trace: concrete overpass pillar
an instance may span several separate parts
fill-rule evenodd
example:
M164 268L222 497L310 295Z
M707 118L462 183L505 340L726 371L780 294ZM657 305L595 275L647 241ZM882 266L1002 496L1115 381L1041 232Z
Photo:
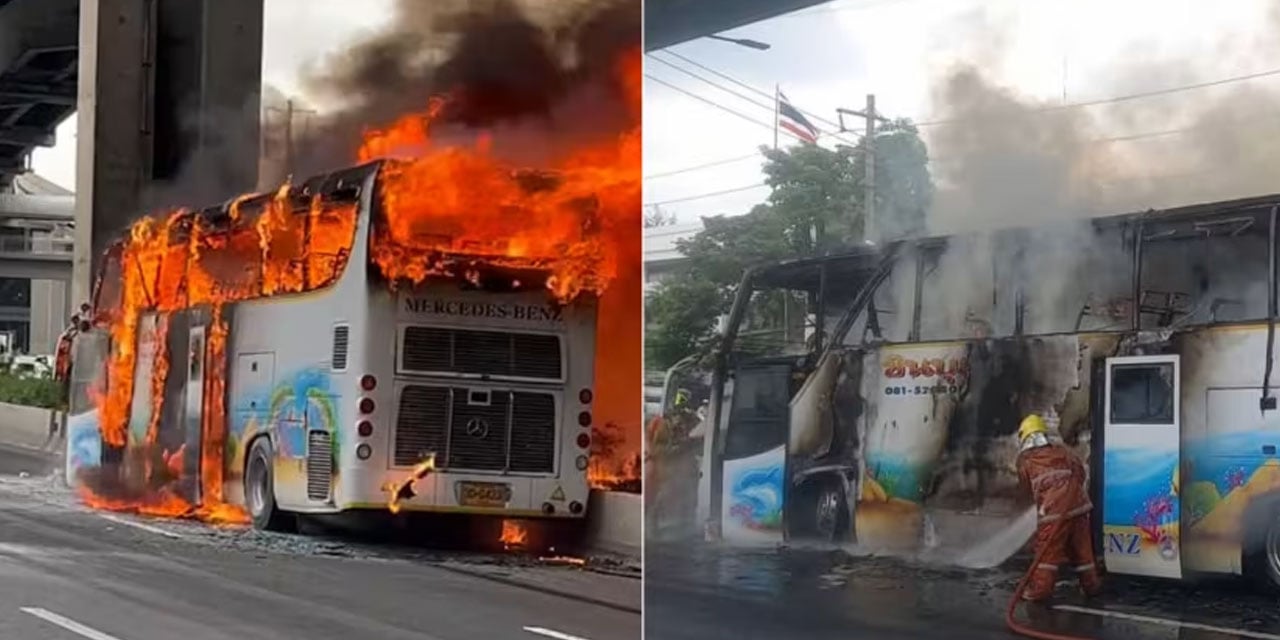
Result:
M257 176L264 0L81 0L77 175L76 234L72 296L76 305L87 299L102 252L145 208L176 204L205 205L254 188Z
M145 43L151 41L155 6L148 0L81 0L80 9L79 63L77 105L78 125L75 230L72 297L78 302L88 300L93 276L98 270L100 257L109 240L119 234L138 211L143 184L150 173L151 145L150 101L152 55Z

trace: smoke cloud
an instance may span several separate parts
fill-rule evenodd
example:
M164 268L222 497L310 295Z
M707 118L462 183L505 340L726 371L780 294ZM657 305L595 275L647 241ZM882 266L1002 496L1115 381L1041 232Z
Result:
M308 96L337 108L316 118L310 131L299 137L292 173L306 176L352 163L364 132L383 127L408 114L424 112L433 95L449 97L432 135L443 142L467 143L480 132L490 135L495 155L519 164L538 164L556 156L563 150L630 129L636 118L626 87L620 87L615 71L620 55L640 42L640 12L634 0L573 1L531 0L450 0L429 2L400 0L389 28L310 66L302 82Z
M957 234L926 276L922 333L925 338L1013 334L1016 304L1023 305L1023 331L1030 334L1119 328L1131 321L1131 259L1119 230L1099 230L1090 218L1261 195L1278 191L1274 168L1280 160L1280 121L1269 115L1280 111L1280 84L1264 78L1178 92L1160 91L1265 70L1280 52L1280 1L1272 0L1259 16L1266 19L1251 38L1229 33L1208 48L1221 55L1157 59L1135 46L1131 55L1119 58L1091 96L1147 96L1108 101L1084 107L1028 97L998 83L990 72L1007 63L1013 27L986 11L966 16L961 26L975 35L967 41L978 48L935 80L931 92L937 122L922 125L938 187L929 231L938 235ZM1257 317L1259 311L1241 302L1249 277L1227 268L1222 251L1237 253L1236 267L1244 267L1243 244L1226 247L1153 246L1144 257L1144 290L1185 294L1192 305L1184 322ZM1013 235L992 232L1013 227L1024 231ZM1022 301L1011 299L1016 287L1026 292ZM1257 261L1251 246L1249 265Z
M1280 90L1266 79L1076 108L1064 108L1060 101L1038 101L1001 86L983 70L996 69L1010 56L1005 46L1013 28L989 16L965 21L980 48L935 81L931 94L939 124L923 127L939 186L931 230L939 233L1052 223L1110 214L1264 194L1276 191L1273 167L1280 158L1280 122L1271 116L1280 106ZM1264 70L1280 51L1280 2L1272 1L1260 17L1268 19L1258 33L1243 43L1239 34L1228 34L1211 48L1222 55L1155 59L1137 49L1119 60L1093 96L1126 96Z

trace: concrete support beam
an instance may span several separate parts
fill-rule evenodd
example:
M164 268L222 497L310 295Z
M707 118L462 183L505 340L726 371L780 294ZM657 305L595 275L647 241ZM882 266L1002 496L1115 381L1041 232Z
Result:
M78 104L78 129L74 268L72 299L77 303L89 300L93 273L97 271L103 250L138 212L143 184L150 172L151 130L149 103L151 54L145 43L153 43L154 5L150 0L82 0L80 4L80 54Z
M88 299L92 279L103 251L146 207L160 204L146 197L155 182L167 183L165 191L189 205L209 204L254 187L257 176L264 0L81 0L78 110L79 114L75 276L72 296L75 304Z
M63 83L46 85L31 83L0 81L0 99L7 100L36 102L66 106L76 106L76 88L75 84Z
M34 195L0 194L0 219L15 218L30 220L53 221L72 221L76 205L76 197L68 195Z
M39 129L26 127L0 128L0 144L8 144L20 146L33 146L52 147L55 143L55 134Z
M68 281L72 276L72 268L65 258L60 259L50 259L31 255L0 253L0 277L39 280Z

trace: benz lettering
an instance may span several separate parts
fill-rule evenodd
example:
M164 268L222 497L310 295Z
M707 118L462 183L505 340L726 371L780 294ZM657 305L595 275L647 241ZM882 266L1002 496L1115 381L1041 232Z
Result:
M474 302L451 300L435 300L416 298L405 298L405 309L408 313L463 317L505 319L539 322L559 322L563 321L561 308L538 305L485 302Z

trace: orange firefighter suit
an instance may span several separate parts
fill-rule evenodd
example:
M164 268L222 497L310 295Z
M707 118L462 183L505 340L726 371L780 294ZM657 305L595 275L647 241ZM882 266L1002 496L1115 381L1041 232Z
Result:
M1065 565L1075 572L1086 596L1096 595L1101 590L1101 579L1096 565L1091 535L1090 516L1092 505L1087 492L1085 467L1079 458L1064 446L1048 442L1042 435L1037 442L1027 437L1017 460L1018 475L1022 486L1033 495L1038 517L1034 551L1039 561L1023 595L1026 600L1041 601L1051 597L1060 569Z

